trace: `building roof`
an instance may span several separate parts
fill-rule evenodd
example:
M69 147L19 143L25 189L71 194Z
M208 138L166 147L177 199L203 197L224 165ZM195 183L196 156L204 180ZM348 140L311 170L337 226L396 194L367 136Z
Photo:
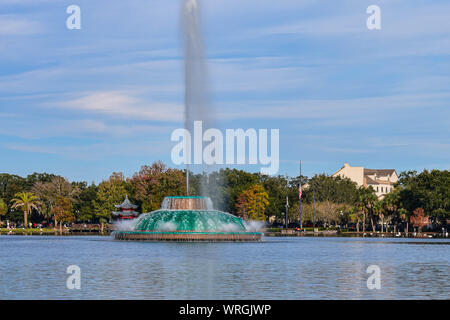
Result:
M115 205L116 208L123 209L135 209L139 206L137 206L131 203L127 195L126 197L122 204L118 205Z
M364 177L364 178L367 185L382 185L380 184L387 185L392 185L392 182L388 181L380 180L375 180L367 176Z
M366 184L371 184L369 185L374 184L378 184L378 182L374 180L369 177L365 177Z
M391 175L394 173L396 173L396 170L394 169L366 169L365 167L364 171L364 175L370 175L375 174L381 176L386 176Z

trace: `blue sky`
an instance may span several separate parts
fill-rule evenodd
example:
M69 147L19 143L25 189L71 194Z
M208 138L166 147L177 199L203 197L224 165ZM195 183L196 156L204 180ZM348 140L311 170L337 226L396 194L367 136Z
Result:
M355 0L351 1L321 0L208 0L201 3L213 107L218 115L220 128L280 128L280 174L297 175L299 158L303 160L304 174L332 173L346 162L371 168L394 168L398 171L429 168L449 169L450 163L450 5L449 1L403 0ZM174 144L170 140L171 131L183 126L183 62L180 26L181 1L169 0L70 0L0 0L0 171L22 175L34 172L53 172L74 180L101 181L115 171L122 171L129 177L143 165L160 159L171 166L170 151ZM371 31L366 28L366 9L371 3L381 7L382 30ZM65 25L67 17L66 9L71 3L81 7L82 30L68 30ZM259 171L260 165L241 167L251 171Z

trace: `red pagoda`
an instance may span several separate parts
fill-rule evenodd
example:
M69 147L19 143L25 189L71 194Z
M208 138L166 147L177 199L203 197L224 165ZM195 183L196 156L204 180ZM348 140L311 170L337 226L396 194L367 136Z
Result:
M119 205L115 205L116 208L120 209L120 211L114 212L112 212L113 216L118 220L125 220L132 219L136 218L139 214L138 212L134 211L137 207L136 205L132 204L128 198L128 196L127 195L123 203Z

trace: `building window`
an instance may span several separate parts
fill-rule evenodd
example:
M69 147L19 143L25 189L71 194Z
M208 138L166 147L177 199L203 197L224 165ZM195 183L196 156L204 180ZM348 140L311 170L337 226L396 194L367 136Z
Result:
M385 188L381 187L381 193L385 192L384 191L384 189Z
M378 193L379 191L379 187L377 185L376 190Z

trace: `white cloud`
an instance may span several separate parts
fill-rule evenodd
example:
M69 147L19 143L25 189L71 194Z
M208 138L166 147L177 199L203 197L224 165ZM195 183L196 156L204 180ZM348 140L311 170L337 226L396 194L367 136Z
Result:
M181 122L183 118L183 106L180 104L163 102L145 101L137 98L127 93L118 91L105 91L101 92L94 92L79 98L64 102L52 103L53 106L59 106L63 108L69 108L75 110L117 117L121 117L140 120L164 121L169 122Z
M0 15L0 36L9 36L30 35L40 33L43 31L43 27L40 22L26 19L22 16L14 15Z
M58 0L2 0L1 5L25 5L23 4L30 5L34 5L38 4L49 3L53 2L54 3L58 3Z
M165 136L169 139L170 133L176 126L164 125L142 124L128 124L121 121L106 121L95 119L79 119L75 120L59 119L44 119L35 117L29 118L25 118L19 114L7 114L5 115L0 113L0 120L4 118L4 122L0 128L0 134L36 141L40 139L69 137L72 138L86 138L98 140L113 138L117 141L124 139L132 140L146 138L158 139Z

